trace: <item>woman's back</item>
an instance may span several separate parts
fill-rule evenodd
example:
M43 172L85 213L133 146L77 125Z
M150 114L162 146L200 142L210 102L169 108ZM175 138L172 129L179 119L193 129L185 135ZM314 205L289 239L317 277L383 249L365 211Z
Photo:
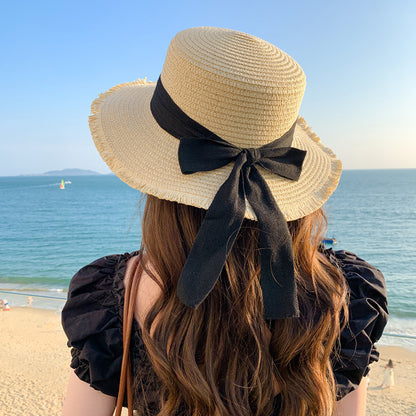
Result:
M74 350L72 364L82 379L107 394L117 395L118 385L117 366L108 364L109 370L103 371L103 356L114 356L116 361L121 360L122 320L122 299L124 295L123 289L125 284L124 277L130 275L128 267L134 264L137 256L125 255L107 257L84 269L74 278L70 289L68 303L63 312L64 326ZM358 387L361 378L368 370L368 364L377 358L373 343L380 335L385 322L385 296L382 275L375 269L352 254L340 252L325 251L318 253L341 269L351 297L349 326L342 333L340 339L341 344L340 359L332 350L331 365L334 370L339 398ZM142 272L135 308L135 316L138 324L133 331L132 363L135 375L136 407L144 409L148 406L156 415L163 383L157 373L157 355L156 361L149 355L146 343L146 316L163 293L159 285L163 283L145 255L143 261L144 269L150 272ZM96 349L98 340L107 339L108 335L102 334L102 328L110 332L113 339L113 344L110 354L104 345L101 351ZM296 370L307 376L312 361L306 362ZM85 326L86 315L91 322L85 333L80 334L79 325ZM291 382L295 395L299 388L299 381L292 375ZM281 389L277 383L270 392L271 400ZM267 343L261 347L273 351L269 344L270 340L270 332L267 328ZM282 342L279 333L278 338L279 345L289 345L294 339L286 339ZM279 412L281 395L274 402L274 411ZM154 330L158 323L157 316L149 334L154 337ZM94 372L101 374L98 381L90 378ZM307 379L305 383L301 382L300 386L308 385L310 389L315 389ZM182 361L181 351L177 350L175 354ZM91 309L99 316L98 320L90 311ZM182 403L176 411L182 411L184 407ZM91 293L96 302L91 303ZM219 349L213 349L214 353L218 354ZM322 356L316 361L321 364ZM313 332L313 336L317 337L318 332ZM85 366L86 358L90 365ZM235 350L232 354L240 354ZM80 311L86 311L84 316ZM215 359L211 357L212 364Z
M136 300L135 298L134 318L142 331L143 329L145 318L154 305L157 300L162 294L162 290L159 285L161 282L157 274L153 273L153 279L145 270L141 270L141 273L135 277L140 281L138 286ZM135 263L139 260L139 256L131 256L127 262L126 274L123 280L124 288L128 285L129 278L133 278L133 270ZM144 257L142 260L145 269L155 270ZM277 381L275 379L275 387L274 394L277 395L280 391ZM153 336L153 330L151 330L149 335ZM154 277L158 280L159 284L154 281ZM155 325L157 322L157 317L155 320ZM271 337L271 332L269 335L269 340Z
M127 263L134 254L105 257L80 270L72 281L69 292L69 299L63 311L63 324L72 348L72 366L84 386L92 385L95 390L104 392L110 398L117 395L122 352L122 303ZM373 346L374 342L380 337L386 320L385 288L382 276L376 269L350 253L330 251L325 252L333 261L337 261L342 269L349 288L351 299L350 309L354 315L350 324L341 335L339 357L335 355L332 360L339 395L346 398L337 403L344 408L365 406L364 396L353 393L357 388L362 376L367 374L369 364L377 359L377 352ZM152 414L157 414L160 389L160 383L147 354L139 327L140 315L136 313L137 318L133 327L132 340L132 363L136 377L140 376L143 384L137 390L137 399L141 404L146 403ZM144 307L135 310L146 311L151 303L148 297L158 295L158 288L148 278L137 298L137 302L146 303ZM67 401L68 415L74 415L70 395ZM344 409L343 414L359 415L364 413ZM275 415L279 414L280 400L275 403ZM110 347L102 341L110 337L113 341ZM93 402L96 406L97 399L94 395Z

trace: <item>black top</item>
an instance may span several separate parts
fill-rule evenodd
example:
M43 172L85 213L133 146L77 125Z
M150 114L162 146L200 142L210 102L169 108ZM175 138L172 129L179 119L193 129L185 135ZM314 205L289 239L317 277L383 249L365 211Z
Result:
M67 301L62 313L62 324L67 337L72 356L71 366L80 379L88 383L94 388L108 395L117 397L122 357L122 326L124 295L124 287L123 280L128 259L138 253L128 253L104 257L82 268L73 278L70 284ZM324 251L332 263L338 265L345 277L350 291L349 322L342 332L340 341L341 349L339 356L333 359L333 368L338 388L338 400L356 388L361 380L369 371L369 364L378 360L379 355L373 344L381 337L388 318L385 282L382 273L377 269L350 252L329 250ZM140 368L140 374L146 374L147 391L157 397L158 381L146 352L138 323L133 319L131 354L133 368ZM280 406L280 395L275 398L275 411L273 415L278 415Z

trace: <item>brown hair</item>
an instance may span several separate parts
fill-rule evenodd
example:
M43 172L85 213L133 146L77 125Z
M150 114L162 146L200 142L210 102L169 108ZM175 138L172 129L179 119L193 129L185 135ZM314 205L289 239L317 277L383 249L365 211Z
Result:
M273 399L279 391L282 399L281 415L296 415L325 416L334 414L335 386L330 359L340 332L342 313L346 313L346 287L341 272L318 250L326 227L326 219L322 210L287 224L292 236L300 312L300 317L268 321L264 321L262 294L259 280L260 272L257 222L245 220L220 277L211 293L196 310L183 305L176 296L176 287L180 274L205 214L205 210L148 196L144 212L142 246L152 267L147 273L161 286L162 293L147 315L142 330L143 340L154 370L161 382L159 398L159 416L174 415L178 413L195 416L267 416L273 414ZM145 395L138 395L136 406L140 414L146 415ZM145 389L138 373L134 385L135 390Z

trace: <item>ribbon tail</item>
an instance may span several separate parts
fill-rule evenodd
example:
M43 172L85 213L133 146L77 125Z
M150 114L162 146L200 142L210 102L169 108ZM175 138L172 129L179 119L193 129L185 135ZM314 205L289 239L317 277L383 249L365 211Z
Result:
M178 297L185 305L195 308L205 299L213 288L221 273L226 260L241 227L245 212L245 196L241 168L246 159L244 154L237 158L232 171L227 179L220 188L206 214L178 281L177 290Z
M264 306L264 318L269 319L279 319L299 316L299 309L294 271L292 242L285 218L276 203L266 182L256 168L252 166L249 170L245 171L245 189L248 200L257 216L259 228L259 242L261 266L261 284Z

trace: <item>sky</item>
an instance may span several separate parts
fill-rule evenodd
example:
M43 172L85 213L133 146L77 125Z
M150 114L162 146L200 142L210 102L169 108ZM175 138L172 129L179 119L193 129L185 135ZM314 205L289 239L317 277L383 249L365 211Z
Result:
M327 146L331 147L342 161L345 169L416 168L416 130L414 122L416 111L416 1L371 0L361 1L312 0L270 1L161 1L156 2L120 1L25 1L2 2L0 17L0 176L41 173L45 171L68 168L90 169L103 173L110 172L98 154L91 139L88 124L90 104L97 95L117 84L143 78L156 81L161 71L170 40L178 31L195 26L218 26L247 32L271 42L289 54L302 66L307 78L307 86L300 113Z

